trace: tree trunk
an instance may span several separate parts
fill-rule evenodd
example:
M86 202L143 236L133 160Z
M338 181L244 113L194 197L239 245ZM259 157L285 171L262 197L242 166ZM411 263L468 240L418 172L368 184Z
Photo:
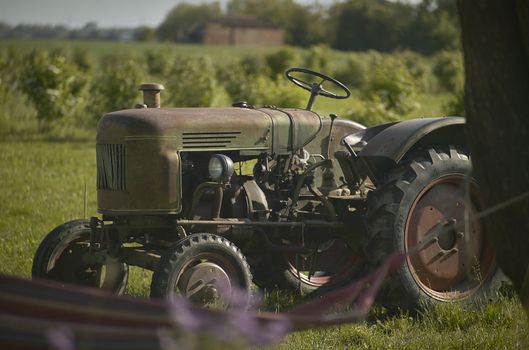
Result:
M474 171L482 190L485 207L491 207L529 191L529 0L457 0L461 23L463 48L465 60L465 104L467 120L467 135L472 156ZM512 281L526 311L529 311L529 198L526 198L487 217L485 221L490 236L496 247L498 264Z

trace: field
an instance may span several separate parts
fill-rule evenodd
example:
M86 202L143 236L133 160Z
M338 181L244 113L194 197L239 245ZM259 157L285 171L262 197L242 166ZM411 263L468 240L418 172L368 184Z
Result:
M0 213L0 242L2 249L0 256L0 273L30 278L33 254L45 234L58 225L68 220L96 215L95 176L95 153L93 128L77 128L70 126L59 133L38 133L35 115L21 118L19 131L8 134L0 129ZM507 294L496 303L469 311L455 305L433 308L413 317L407 314L388 316L382 308L376 307L365 323L299 333L291 335L275 347L281 349L319 349L338 348L361 349L515 349L526 348L529 344L529 330L526 317L516 298ZM146 50L165 47L192 55L211 55L216 58L242 54L259 55L266 53L260 49L253 49L203 48L195 46L173 46L162 44L149 44L134 46L127 44L95 43L21 42L0 42L0 48L11 47L18 52L28 52L39 45L47 49L75 45L90 51L95 55L103 55L112 51ZM413 111L415 115L442 115L444 103L449 99L449 92L418 94L417 98L422 107ZM263 309L280 311L302 299L298 297L278 291L268 291ZM133 269L126 294L144 298L148 293L150 274ZM350 106L322 102L317 108L323 112L345 112ZM32 110L26 106L22 106L19 111ZM33 131L28 135L24 132L28 130Z

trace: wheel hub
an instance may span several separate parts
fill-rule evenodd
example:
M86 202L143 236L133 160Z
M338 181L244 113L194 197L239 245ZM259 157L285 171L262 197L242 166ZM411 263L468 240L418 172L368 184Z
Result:
M449 222L444 225L443 226L439 235L438 239L438 243L440 248L445 251L448 251L456 247L457 243L457 239L458 235L457 236L456 231L452 224L456 224L456 222L452 221L452 223Z
M196 265L187 269L182 276L178 284L178 288L183 295L193 301L201 304L208 305L219 303L224 304L229 303L232 290L230 279L225 271L217 264L210 262L201 262Z

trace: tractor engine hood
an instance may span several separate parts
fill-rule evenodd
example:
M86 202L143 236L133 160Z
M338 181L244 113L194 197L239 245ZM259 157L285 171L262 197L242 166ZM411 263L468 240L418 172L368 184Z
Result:
M135 140L160 139L171 140L174 148L179 150L201 148L259 148L264 149L268 148L268 135L271 131L271 121L267 115L259 111L236 108L149 108L125 110L109 113L100 120L97 130L97 144L111 144L124 143Z
M322 125L321 118L314 112L298 109L287 109L265 108L259 109L237 108L146 108L117 111L107 114L100 121L97 128L97 144L121 144L131 140L154 139L171 139L174 147L179 150L187 149L192 150L206 149L231 150L268 150L274 153L283 154L302 147L315 137Z

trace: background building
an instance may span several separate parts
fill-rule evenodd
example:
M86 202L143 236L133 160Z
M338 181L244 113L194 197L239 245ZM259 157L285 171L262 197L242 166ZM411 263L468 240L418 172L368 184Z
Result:
M189 41L211 45L251 46L278 46L284 43L284 36L283 29L275 23L250 17L229 16L209 20L198 26L190 33Z

